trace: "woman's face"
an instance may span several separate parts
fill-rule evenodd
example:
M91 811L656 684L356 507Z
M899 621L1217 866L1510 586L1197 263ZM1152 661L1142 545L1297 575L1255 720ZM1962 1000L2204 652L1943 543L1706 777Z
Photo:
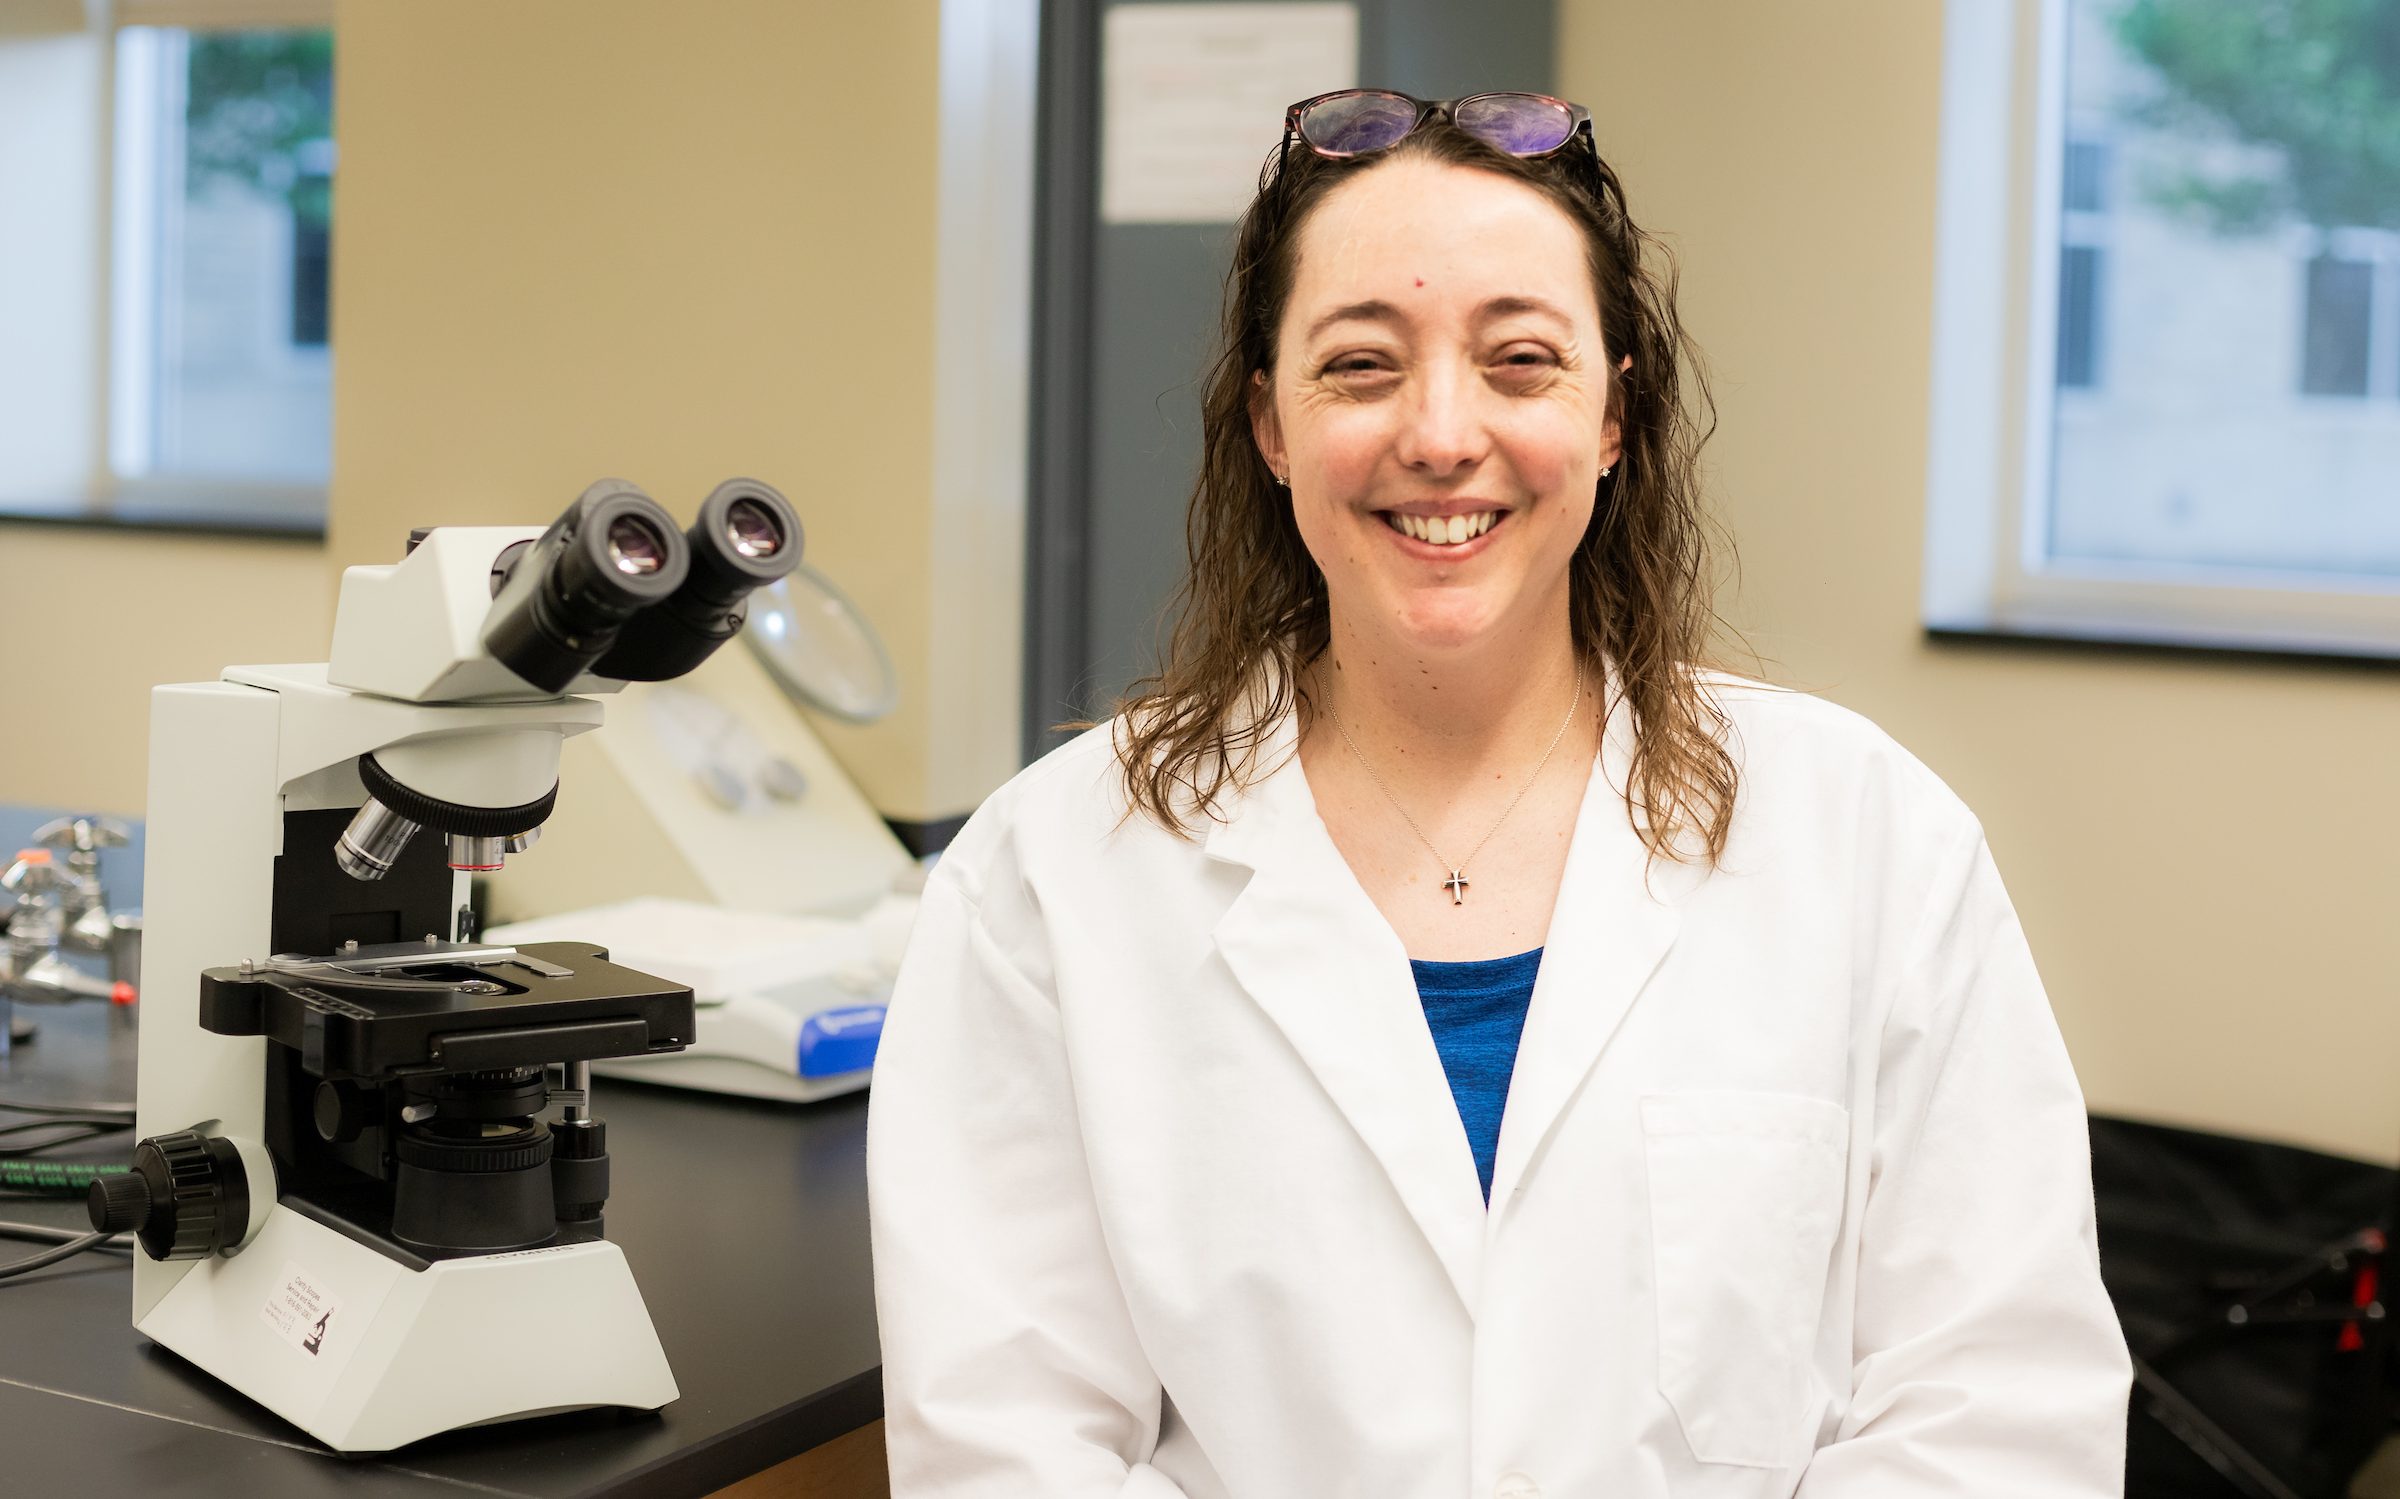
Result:
M1271 469L1288 479L1297 528L1327 581L1330 606L1343 627L1436 657L1563 618L1570 560L1592 517L1599 470L1618 460L1618 426L1606 416L1609 369L1583 242L1570 218L1528 185L1475 169L1402 156L1357 174L1327 195L1301 231L1295 281L1278 335L1276 369L1260 378L1252 408L1254 434Z

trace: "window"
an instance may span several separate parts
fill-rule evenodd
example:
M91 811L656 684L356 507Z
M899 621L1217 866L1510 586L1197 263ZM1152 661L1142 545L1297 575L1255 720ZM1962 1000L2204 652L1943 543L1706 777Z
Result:
M2400 130L2400 59L2366 32L2400 17L2400 2L2304 9L2226 6L2211 0L1952 0L1948 11L1925 616L1933 629L2400 656L2400 374L2400 162L2377 144ZM2279 107L2304 97L2342 98L2340 111Z
M2066 145L2059 280L2056 384L2062 389L2085 389L2096 384L2099 353L2101 281L2106 222L2103 216L2108 155L2105 145L2092 141L2071 141Z
M2322 245L2307 262L2300 389L2305 394L2391 401L2400 398L2400 232L2353 227L2324 236ZM2372 426L2376 413L2360 413L2359 420Z
M2100 251L2094 246L2070 244L2062 247L2059 289L2057 383L2061 389L2091 387L2095 383L2099 305Z
M328 296L334 162L331 6L302 0L118 0L114 6L57 6L51 20L0 36L0 141L0 212L39 231L0 245L0 325L18 311L29 336L0 345L0 512L320 532L330 465L331 362Z
M2307 262L2304 353L2301 389L2309 394L2363 396L2368 393L2370 328L2374 267L2371 262L2342 259L2322 253Z

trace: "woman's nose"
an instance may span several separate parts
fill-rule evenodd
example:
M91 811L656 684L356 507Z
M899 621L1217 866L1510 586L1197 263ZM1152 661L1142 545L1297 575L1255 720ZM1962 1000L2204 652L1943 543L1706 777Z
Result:
M1416 382L1415 400L1405 409L1396 454L1407 467L1433 478L1443 478L1478 464L1488 451L1489 437L1476 396L1478 388L1472 371L1433 369Z

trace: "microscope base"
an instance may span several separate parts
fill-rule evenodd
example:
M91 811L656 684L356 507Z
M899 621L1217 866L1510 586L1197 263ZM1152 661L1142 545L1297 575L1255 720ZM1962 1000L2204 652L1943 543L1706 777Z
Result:
M441 1261L418 1272L279 1204L253 1242L235 1254L196 1262L137 1324L138 1329L340 1452L380 1452L451 1429L595 1405L655 1409L677 1398L677 1388L622 1251L605 1241Z

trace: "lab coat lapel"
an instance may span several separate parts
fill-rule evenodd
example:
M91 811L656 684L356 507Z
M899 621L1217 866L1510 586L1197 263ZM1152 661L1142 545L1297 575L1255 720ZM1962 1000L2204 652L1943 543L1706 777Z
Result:
M1377 911L1321 823L1296 755L1294 726L1288 715L1259 761L1279 768L1235 797L1204 845L1210 857L1252 870L1250 880L1214 929L1215 942L1235 977L1284 1035L1380 1164L1410 1217L1438 1256L1463 1305L1472 1312L1480 1274L1484 1208L1460 1121L1397 935Z
M1678 901L1699 876L1693 866L1662 860L1653 863L1625 810L1636 738L1630 707L1618 701L1613 671L1604 688L1612 709L1579 812L1513 1072L1497 1146L1489 1223L1495 1229L1534 1157L1676 939L1679 925Z

